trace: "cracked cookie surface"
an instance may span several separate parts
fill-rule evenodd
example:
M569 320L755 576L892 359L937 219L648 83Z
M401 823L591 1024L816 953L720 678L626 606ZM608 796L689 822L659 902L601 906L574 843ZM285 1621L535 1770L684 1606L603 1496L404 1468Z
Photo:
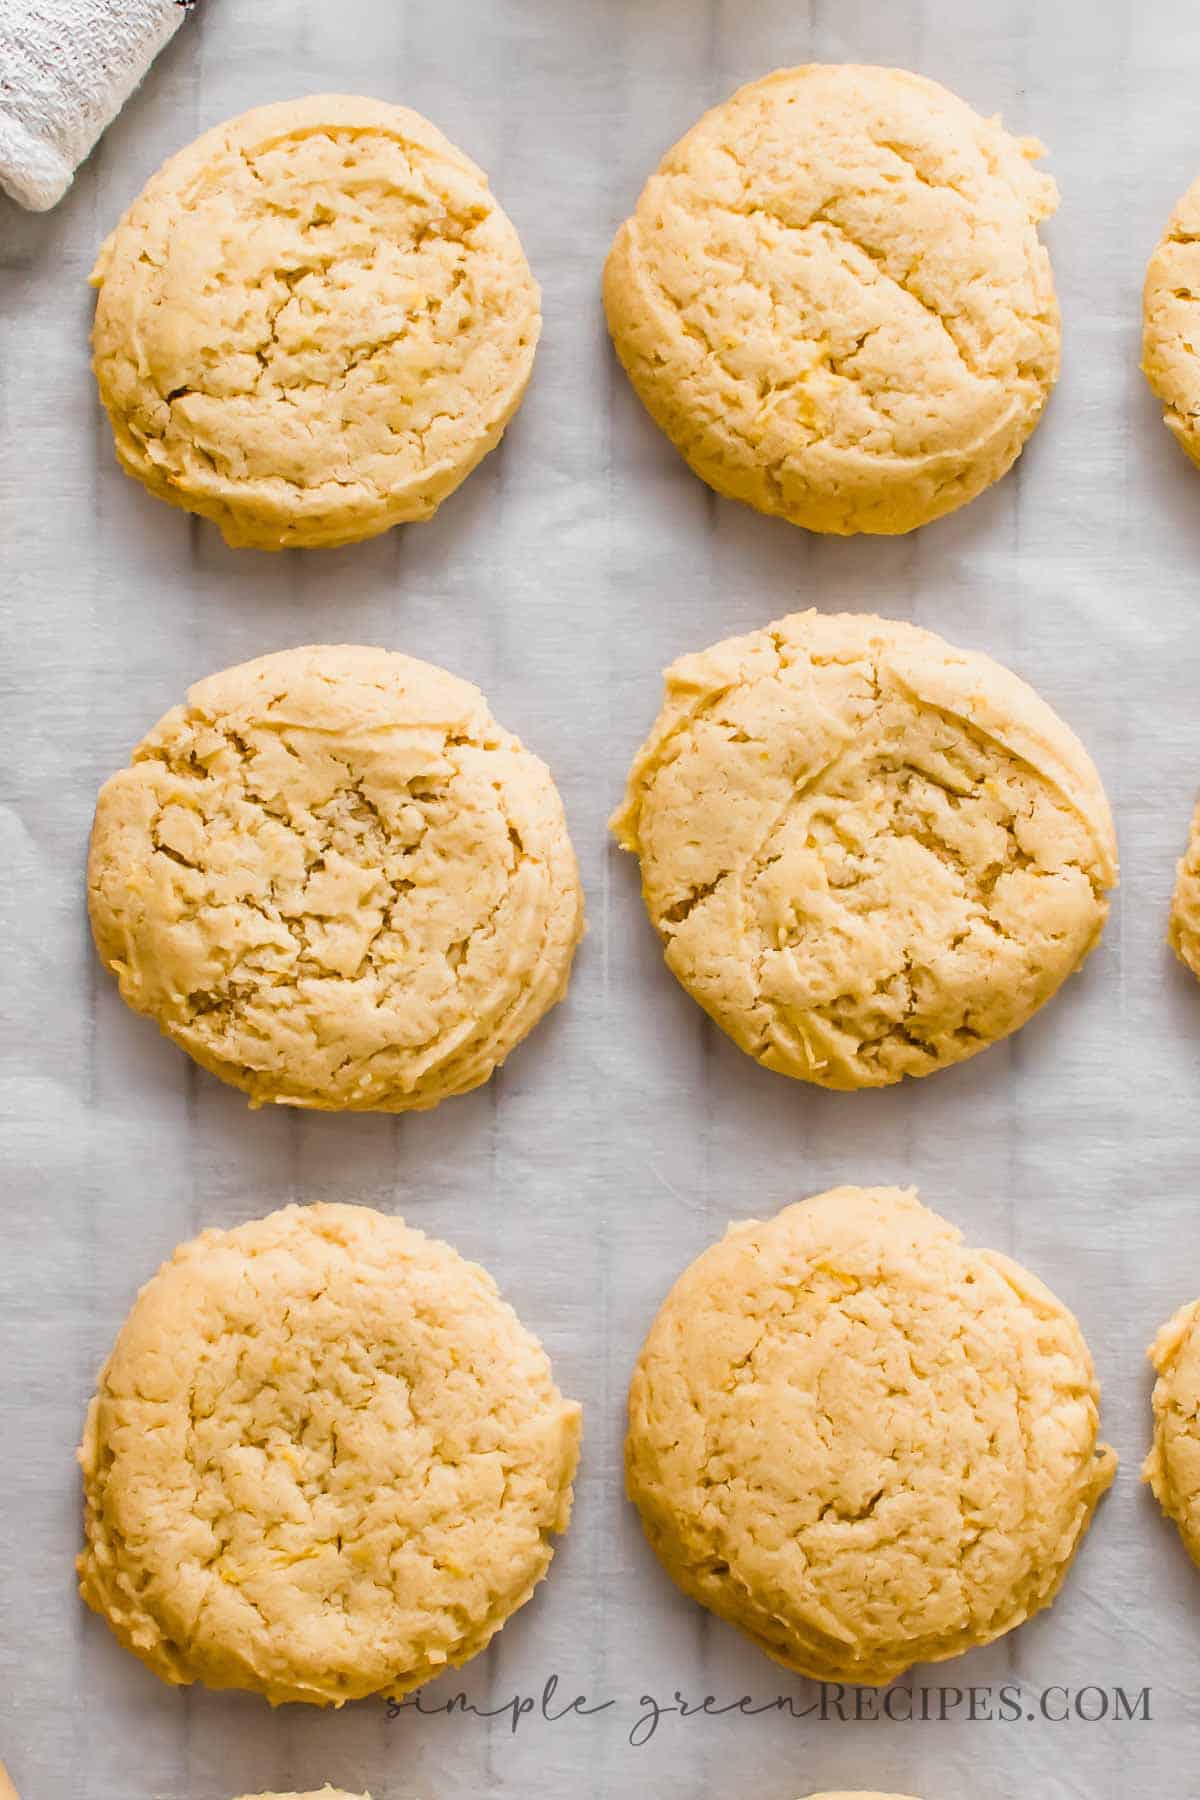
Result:
M1163 421L1192 460L1200 465L1200 180L1196 181L1176 205L1165 232L1149 263L1144 287L1142 365L1149 386L1163 404Z
M720 493L818 532L909 531L969 501L1008 470L1039 418L1058 373L1060 326L1049 261L1036 227L1058 204L1054 182L1031 167L1042 146L1014 138L934 82L895 69L811 64L778 72L744 88L704 117L666 156L615 239L605 270L604 297L613 343L644 405L696 473Z
M678 660L667 672L664 708L631 770L624 804L611 823L620 845L640 856L644 899L674 975L740 1047L777 1072L841 1090L883 1085L961 1061L1022 1025L1081 963L1100 936L1117 870L1112 820L1096 770L1075 736L1022 681L983 655L959 651L922 629L865 615L819 615L810 611Z
M264 549L348 544L406 521L427 519L497 442L525 392L540 328L540 297L513 225L495 202L483 173L419 114L371 99L320 95L259 108L211 130L167 162L128 210L100 252L92 280L99 290L93 335L94 369L121 465L159 497L215 521L230 544Z
M80 1450L86 1505L86 1546L79 1559L82 1596L127 1647L168 1683L255 1690L271 1700L335 1705L372 1694L401 1695L479 1652L547 1572L554 1535L567 1527L581 1412L558 1393L544 1350L501 1299L490 1276L444 1244L366 1207L293 1206L231 1231L209 1231L181 1247L140 1293L98 1382Z
M1148 1353L1158 1376L1152 1394L1154 1430L1152 1447L1143 1466L1142 1475L1149 1484L1165 1515L1175 1523L1189 1555L1200 1566L1200 1300L1181 1307L1159 1332Z
M96 946L126 1000L210 1071L262 1102L330 1109L401 1111L426 1107L481 1084L564 992L583 923L581 887L559 797L546 767L494 721L478 689L440 669L396 653L354 646L316 646L270 655L202 680L165 716L99 794L88 865L89 905Z
M666 1570L688 1595L743 1630L772 1658L814 1679L884 1685L915 1663L947 1658L1006 1633L1053 1599L1117 1463L1098 1437L1098 1391L1088 1350L1073 1316L1041 1283L997 1252L969 1250L953 1227L901 1190L841 1188L787 1208L770 1221L735 1225L676 1281L648 1335L631 1382L626 1460L628 1493Z
M1187 852L1178 864L1169 925L1169 942L1181 961L1200 979L1200 806L1193 815Z

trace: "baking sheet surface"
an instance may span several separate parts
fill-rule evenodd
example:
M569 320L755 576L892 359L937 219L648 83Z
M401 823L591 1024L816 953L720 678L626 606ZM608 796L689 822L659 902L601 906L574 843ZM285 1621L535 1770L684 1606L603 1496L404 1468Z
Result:
M1147 1340L1172 1308L1200 1291L1196 1222L1200 993L1163 946L1168 893L1200 773L1200 480L1164 432L1137 370L1141 273L1176 196L1200 170L1200 11L1188 0L900 0L727 0L204 0L54 213L36 218L0 203L0 926L3 948L0 1289L0 1751L26 1800L203 1800L332 1783L385 1800L461 1800L478 1794L784 1800L822 1788L885 1788L937 1800L1122 1800L1195 1791L1200 1582L1137 1479L1148 1436ZM550 1349L563 1389L585 1402L585 1445L575 1521L539 1594L474 1665L422 1693L422 1716L366 1702L332 1714L160 1686L76 1602L71 1569L81 1511L72 1455L96 1370L138 1286L181 1238L294 1200L358 1200L405 1214L483 1262ZM932 1689L929 1720L846 1719L678 1595L656 1567L619 1492L623 1391L640 1339L674 1274L726 1224L841 1181L911 1183L973 1237L1023 1260L1074 1306L1094 1348L1122 1470L1055 1609L993 1647L911 1679ZM471 676L559 779L587 885L590 925L569 997L483 1091L410 1119L254 1114L126 1011L92 955L81 901L84 849L96 787L197 676L271 649L324 639L393 645ZM1018 1037L954 1071L883 1093L839 1097L772 1077L739 1054L674 985L640 908L635 867L606 841L605 823L672 656L805 605L894 612L1012 664L1077 728L1099 763L1118 819L1124 880L1105 939L1082 975ZM903 540L820 540L712 498L649 425L608 350L597 294L604 248L660 153L706 106L770 67L812 59L888 62L920 70L1049 144L1063 207L1047 228L1065 319L1065 372L1046 419L1011 477L950 519ZM267 557L225 549L215 531L151 501L118 473L87 369L88 273L99 240L164 156L210 124L256 103L320 89L375 92L417 106L487 168L544 288L545 330L530 395L502 445L433 521L342 552ZM1108 1689L1106 1720L1045 1720L1036 1697L1046 1688ZM1004 1684L1020 1686L1019 1718L969 1718L968 1686L995 1713ZM638 1720L676 1698L759 1708ZM1116 1689L1151 1689L1151 1718L1114 1719ZM475 1712L432 1711L462 1692Z

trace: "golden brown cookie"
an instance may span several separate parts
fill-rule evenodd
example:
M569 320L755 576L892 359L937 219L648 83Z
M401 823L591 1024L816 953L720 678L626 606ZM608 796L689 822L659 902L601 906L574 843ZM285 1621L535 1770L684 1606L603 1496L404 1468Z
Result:
M772 1070L836 1089L880 1086L962 1060L1023 1025L1081 963L1100 937L1117 871L1113 824L1097 772L1077 738L1033 691L1000 665L912 626L863 615L822 616L810 611L678 660L667 672L664 706L630 773L625 803L612 822L619 843L640 856L644 899L674 975L742 1048Z
M967 1248L956 1229L900 1190L841 1188L788 1208L769 1221L738 1224L690 1266L672 1288L645 1342L631 1383L626 1460L628 1490L659 1559L684 1592L744 1631L772 1658L813 1679L884 1685L915 1663L946 1659L1010 1631L1053 1599L1116 1467L1116 1455L1098 1440L1098 1390L1088 1349L1073 1316L1042 1284L1003 1255Z
M1169 941L1179 959L1200 979L1200 806L1193 817L1187 850L1177 866L1177 875L1169 923Z
M1041 415L1059 367L1060 326L1049 261L1036 227L1058 205L1056 185L1031 167L1042 146L1013 137L934 82L896 69L815 64L782 70L751 84L707 114L666 156L614 241L605 269L604 296L613 343L644 405L696 473L718 492L821 533L902 533L954 510L1007 472Z
M89 901L95 940L125 999L209 1070L261 1102L330 1109L399 1111L426 1107L481 1084L562 994L582 927L582 891L559 797L546 767L494 721L478 689L432 665L376 648L315 646L268 656L199 681L134 751L132 765L110 778L99 795L89 858Z
M344 544L378 534L399 522L427 519L497 442L525 392L540 328L539 294L513 226L491 195L485 175L428 122L407 109L360 97L320 94L256 109L215 128L166 162L103 246L92 279L99 291L93 337L95 373L123 468L159 497L216 521L229 543L266 549Z
M490 1276L446 1245L366 1207L293 1206L231 1231L208 1231L180 1248L141 1291L100 1376L80 1450L86 1502L86 1546L78 1562L82 1595L125 1645L166 1682L254 1690L271 1700L336 1705L375 1693L398 1697L481 1651L547 1572L554 1536L568 1525L581 1410L559 1395L544 1350L501 1299Z
M1200 1565L1200 1300L1181 1307L1158 1334L1148 1353L1158 1375L1152 1397L1155 1436L1142 1472L1167 1517L1175 1523L1189 1555Z
M1200 179L1182 196L1149 263L1144 286L1142 369L1153 392L1162 401L1164 422L1193 461L1200 464Z

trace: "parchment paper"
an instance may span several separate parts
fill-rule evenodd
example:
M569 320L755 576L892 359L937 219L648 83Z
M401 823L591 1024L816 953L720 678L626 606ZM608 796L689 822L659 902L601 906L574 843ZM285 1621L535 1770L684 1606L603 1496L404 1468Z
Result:
M204 1800L329 1782L385 1800L644 1795L789 1800L818 1788L886 1788L937 1800L1115 1800L1195 1793L1200 1580L1137 1480L1149 1423L1145 1345L1171 1308L1200 1291L1196 1214L1200 992L1163 947L1168 895L1200 774L1200 479L1169 439L1137 371L1141 273L1175 198L1200 169L1200 12L1190 0L809 0L336 0L204 0L56 212L37 218L0 206L0 695L3 1227L0 1231L0 1750L25 1800ZM401 1715L367 1702L331 1714L161 1686L76 1601L72 1571L81 1514L73 1453L96 1370L138 1286L183 1237L296 1200L337 1198L399 1210L483 1262L551 1350L562 1387L585 1402L585 1446L575 1521L544 1586L483 1659L423 1694L429 1708L460 1692L500 1717ZM629 1742L645 1696L813 1708L817 1690L786 1675L678 1595L654 1563L619 1487L624 1385L644 1331L674 1274L725 1226L840 1181L909 1183L972 1235L1026 1262L1076 1309L1096 1355L1121 1473L1055 1609L989 1649L913 1677L933 1690L928 1720L666 1715L640 1748ZM394 645L470 676L558 777L585 875L591 923L569 998L483 1091L403 1120L254 1113L126 1011L92 955L81 897L86 836L96 787L193 678L263 651L323 639ZM636 867L608 844L604 822L658 701L660 668L674 655L808 604L908 617L1011 664L1076 727L1100 764L1119 823L1124 881L1103 945L1068 989L1016 1038L956 1070L881 1093L838 1097L771 1076L740 1054L673 984L640 908ZM1065 372L1047 417L1011 477L954 517L904 539L822 540L713 499L651 427L608 351L597 293L605 245L665 146L742 79L811 58L889 62L923 71L1050 145L1063 206L1048 231L1065 318ZM436 518L362 547L273 558L225 549L214 530L148 499L118 472L87 369L88 272L98 242L161 159L209 124L264 100L325 88L385 94L423 110L488 169L545 289L545 332L529 397L503 445ZM1035 1697L1045 1688L1152 1689L1149 1718L1049 1721ZM976 1719L938 1690L1022 1686L1018 1719ZM578 1698L603 1712L510 1716L557 1674L552 1714Z

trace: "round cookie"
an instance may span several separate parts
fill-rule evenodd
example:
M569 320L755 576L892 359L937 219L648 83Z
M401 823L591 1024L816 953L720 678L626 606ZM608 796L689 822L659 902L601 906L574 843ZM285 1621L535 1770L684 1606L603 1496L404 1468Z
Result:
M985 656L958 650L917 627L862 615L821 616L810 611L678 660L667 672L664 708L631 770L624 804L611 823L621 846L640 855L645 904L677 978L739 1046L772 1070L835 1089L880 1086L959 1062L1021 1026L1081 963L1100 936L1117 870L1113 824L1097 772L1076 737L1024 683Z
M99 290L93 337L95 374L123 468L161 498L215 521L230 545L270 549L347 544L431 515L497 442L524 394L540 329L539 293L512 224L493 199L484 173L418 114L380 101L344 95L317 95L256 109L211 130L165 163L123 217L101 250L91 281Z
M1040 417L1059 369L1060 325L1049 260L1036 227L1058 204L1055 183L1031 167L1043 148L1032 139L1015 139L933 81L895 69L815 64L772 73L708 113L666 156L617 234L604 271L604 298L613 343L644 405L696 473L719 493L822 533L901 533L936 519L975 497L1009 469Z
M256 1796L243 1796L241 1800L370 1800L370 1795L354 1796L340 1790L333 1790L327 1786L321 1790L302 1794L268 1794ZM845 1800L853 1800L853 1797L845 1797Z
M669 1293L643 1347L630 1387L626 1466L628 1490L658 1558L684 1592L749 1635L771 1658L813 1679L883 1686L914 1664L951 1657L1011 1630L1052 1600L1116 1467L1115 1453L1098 1442L1098 1390L1088 1350L1073 1316L1043 1285L1003 1255L966 1248L959 1232L902 1190L841 1188L787 1208L770 1221L735 1225L687 1269Z
M1179 959L1200 979L1200 806L1193 817L1187 851L1178 864L1169 925L1169 941Z
M545 766L493 720L478 689L436 667L382 649L316 646L271 655L199 681L134 751L132 764L105 783L98 800L88 866L90 915L100 956L119 979L122 996L206 1068L261 1102L330 1109L401 1111L426 1107L481 1084L565 991L574 948L582 932L582 892L559 797Z
M1147 1353L1158 1375L1152 1394L1154 1426L1153 1444L1141 1471L1167 1517L1175 1523L1189 1555L1200 1565L1200 1300L1183 1306L1161 1330Z
M1195 181L1177 204L1163 237L1148 264L1144 288L1142 367L1149 386L1163 404L1163 421L1192 460L1200 464L1200 232L1200 180Z
M547 1356L483 1272L442 1243L366 1207L323 1205L287 1208L231 1231L207 1231L181 1247L141 1291L100 1376L80 1448L86 1506L86 1545L78 1561L82 1596L124 1644L166 1682L254 1690L271 1700L333 1704L374 1694L400 1696L479 1653L547 1572L554 1535L568 1526L581 1411L555 1388Z

